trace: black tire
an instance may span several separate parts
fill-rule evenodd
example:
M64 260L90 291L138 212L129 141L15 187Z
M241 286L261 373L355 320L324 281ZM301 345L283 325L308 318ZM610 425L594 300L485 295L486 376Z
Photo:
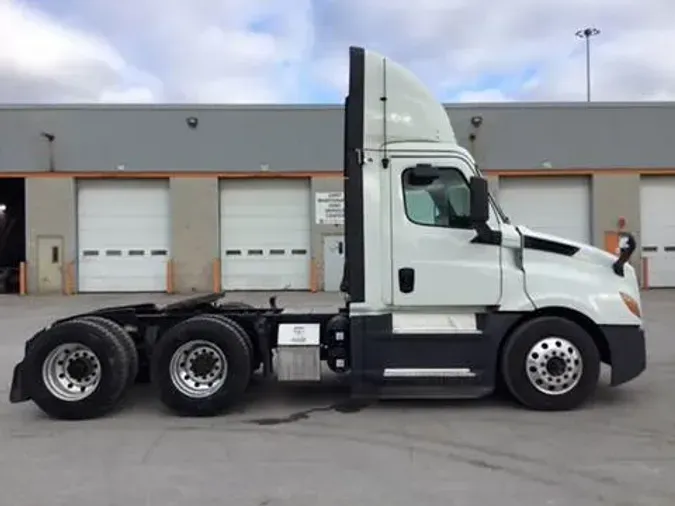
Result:
M137 378L139 370L139 358L135 343L126 330L119 324L109 319L103 317L92 315L81 317L80 320L85 320L97 323L113 333L120 342L127 353L129 364L129 374L125 391L129 389L135 382Z
M501 372L506 386L513 397L524 406L532 410L547 411L563 411L577 409L593 394L597 386L600 372L600 355L592 337L582 328L573 322L559 317L540 317L525 322L514 330L504 347L501 356ZM573 355L563 355L569 348L565 348L563 342L554 338L561 338L569 342L578 350L580 362L582 366L578 383L566 393L551 394L540 391L529 378L526 361L532 347L543 339L553 337L552 345L545 348L551 350L551 355L545 352L548 357L559 356L562 360L558 362L564 365L565 371L559 376L548 376L560 384L552 388L557 388L572 380L574 371L566 368L574 366Z
M80 420L100 417L112 411L118 404L127 383L129 368L128 357L122 345L111 332L104 327L93 322L79 319L74 319L57 325L41 333L29 350L24 360L26 389L30 397L40 409L53 418L69 420ZM58 346L67 343L81 343L92 350L101 364L101 379L95 390L86 398L75 401L64 401L53 395L43 381L42 366L49 354Z
M237 332L245 341L249 350L249 353L251 357L251 373L255 372L259 367L261 363L260 360L256 360L255 349L251 338L242 326L230 318L223 315L213 314L206 314L200 316L213 318L222 322L232 328L232 331Z
M252 358L252 371L254 372L258 370L262 363L260 359L256 359L254 346L250 335L246 333L245 329L229 318L223 315L213 314L209 314L209 316L216 316L220 318L224 318L238 326L243 332L248 344ZM218 309L225 310L238 310L257 309L254 305L240 301L228 301L217 305Z
M251 359L248 344L238 329L224 321L207 315L200 315L177 324L166 332L157 343L151 359L151 378L162 403L172 411L183 416L214 416L223 412L235 404L242 398L251 378ZM206 340L218 347L227 359L227 372L224 382L219 389L207 397L197 398L187 396L176 387L171 378L170 365L172 357L179 347L192 340Z

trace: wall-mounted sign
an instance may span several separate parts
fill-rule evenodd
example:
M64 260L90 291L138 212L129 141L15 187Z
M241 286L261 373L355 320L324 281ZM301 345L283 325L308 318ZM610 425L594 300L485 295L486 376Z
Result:
M323 225L340 225L344 224L344 192L317 192L315 195L315 214L316 224Z

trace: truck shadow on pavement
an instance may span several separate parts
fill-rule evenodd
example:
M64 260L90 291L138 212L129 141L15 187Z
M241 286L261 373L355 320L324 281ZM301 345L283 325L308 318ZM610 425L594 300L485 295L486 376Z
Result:
M386 415L412 411L429 412L448 411L477 412L505 412L525 410L503 392L496 392L489 396L477 399L444 400L440 399L421 400L417 399L403 400L363 400L350 398L348 383L340 378L313 385L282 385L273 382L265 383L259 378L255 378L244 401L222 416L235 416L237 422L265 426L288 424L308 420L314 414L330 412L342 414L357 414L367 409L378 411ZM633 404L637 405L644 396L641 388L612 388L603 382L598 387L596 393L582 409L592 409ZM123 413L170 414L159 402L152 387L146 384L136 385L123 409Z

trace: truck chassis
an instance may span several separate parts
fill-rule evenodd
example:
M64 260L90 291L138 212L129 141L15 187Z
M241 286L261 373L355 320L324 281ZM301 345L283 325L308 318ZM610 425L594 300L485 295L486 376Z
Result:
M134 383L151 381L162 403L176 414L190 416L213 416L224 412L242 399L255 373L284 382L320 382L323 362L336 374L349 374L354 398L473 398L491 394L498 385L503 385L520 403L531 409L562 410L578 407L596 387L601 361L615 363L611 384L623 383L641 372L645 364L638 363L628 368L621 366L628 353L639 353L645 339L641 330L634 336L615 335L609 342L583 328L584 324L572 315L552 313L528 314L495 314L484 329L487 335L462 342L462 335L453 347L460 356L475 353L487 358L486 367L478 373L468 368L389 368L365 363L363 349L352 353L353 331L359 331L358 318L348 317L348 304L336 312L299 313L285 312L271 297L267 308L257 308L241 302L224 302L225 292L185 299L165 306L142 304L106 308L61 319L42 329L26 342L24 359L15 366L10 394L12 404L32 400L48 415L62 419L86 419L104 416L121 404ZM398 348L409 354L436 348L432 340L417 348L405 339L384 351L393 358ZM532 331L555 329L560 337L540 338L532 348ZM539 367L528 381L521 380L528 342L530 348L527 365ZM550 390L547 395L533 393L532 385L538 382ZM554 395L567 393L567 377L575 395ZM539 352L541 359L531 359ZM632 342L637 348L626 346Z
M164 306L145 304L111 307L58 320L38 332L25 343L25 358L15 366L10 397L12 404L32 400L52 417L67 419L93 418L106 414L117 406L136 382L153 381L163 403L180 415L209 416L222 412L242 397L255 371L268 378L275 373L272 349L282 354L288 348L299 350L306 344L309 352L295 354L294 360L310 360L309 366L296 363L295 372L288 370L287 360L276 373L279 378L294 381L317 380L315 369L320 360L336 373L347 373L349 369L349 347L346 339L348 320L342 308L336 313L287 313L276 305L276 297L271 297L267 308L257 308L241 302L222 302L225 292L187 299ZM295 332L313 329L322 337L318 347L315 336L291 335L286 346L280 345L278 337L290 326ZM203 399L219 389L218 395L203 403Z

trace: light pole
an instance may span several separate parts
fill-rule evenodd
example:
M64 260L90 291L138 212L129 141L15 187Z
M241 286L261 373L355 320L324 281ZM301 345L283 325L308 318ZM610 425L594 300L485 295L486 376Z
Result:
M600 34L600 30L596 28L592 27L587 27L576 32L576 36L580 38L585 39L586 53L586 79L587 97L587 101L590 102L591 100L591 75L590 52L590 41L591 37L596 36Z

